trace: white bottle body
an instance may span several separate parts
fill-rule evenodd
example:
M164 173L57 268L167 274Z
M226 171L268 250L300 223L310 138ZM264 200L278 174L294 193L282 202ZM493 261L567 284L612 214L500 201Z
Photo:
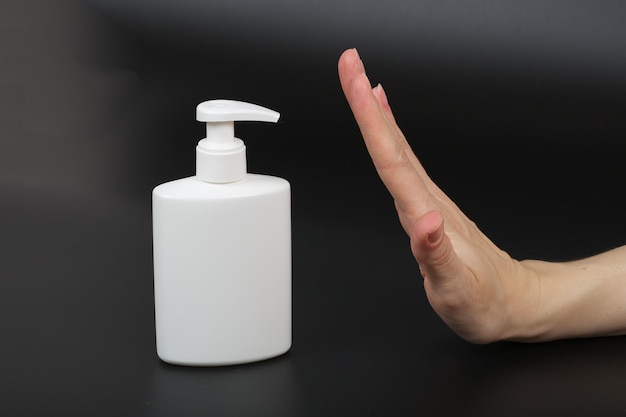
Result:
M163 361L174 364L204 366L238 364L266 359L286 353L291 345L291 215L289 183L284 179L247 173L243 180L225 184L210 183L191 177L159 185L153 190L153 234L155 310L157 353Z

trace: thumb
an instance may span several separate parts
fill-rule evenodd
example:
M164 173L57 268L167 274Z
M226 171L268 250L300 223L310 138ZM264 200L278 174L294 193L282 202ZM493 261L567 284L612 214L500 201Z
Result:
M455 283L461 284L463 275L467 272L465 266L456 253L450 239L445 233L443 215L438 211L430 211L417 219L410 234L412 252L419 265L422 275L431 288L439 286L449 287Z

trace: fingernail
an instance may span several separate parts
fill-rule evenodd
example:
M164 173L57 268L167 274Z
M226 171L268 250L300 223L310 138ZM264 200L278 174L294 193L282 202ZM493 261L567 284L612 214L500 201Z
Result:
M352 49L354 50L357 60L358 58L358 64L360 68L361 72L365 73L365 68L363 62L357 49L355 48Z
M383 104L388 106L389 105L387 96L382 84L379 83L377 86L378 91L380 99Z

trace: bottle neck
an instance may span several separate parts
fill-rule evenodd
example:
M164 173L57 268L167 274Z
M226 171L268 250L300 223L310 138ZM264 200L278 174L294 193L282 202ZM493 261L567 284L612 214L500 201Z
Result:
M244 143L239 139L235 138L231 146L225 148L222 146L216 146L209 140L205 138L199 142L196 148L196 175L200 180L213 183L226 183L238 181L243 179L247 173L246 158L246 149Z

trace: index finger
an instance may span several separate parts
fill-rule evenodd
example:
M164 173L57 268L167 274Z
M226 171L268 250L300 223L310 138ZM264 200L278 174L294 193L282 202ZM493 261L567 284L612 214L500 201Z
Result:
M402 142L403 138L399 138L395 129L386 117L373 92L362 63L356 51L352 49L343 53L339 61L339 74L342 88L359 127L372 160L381 179L395 200L398 208L412 217L416 218L435 208L430 192L406 152L406 148Z

